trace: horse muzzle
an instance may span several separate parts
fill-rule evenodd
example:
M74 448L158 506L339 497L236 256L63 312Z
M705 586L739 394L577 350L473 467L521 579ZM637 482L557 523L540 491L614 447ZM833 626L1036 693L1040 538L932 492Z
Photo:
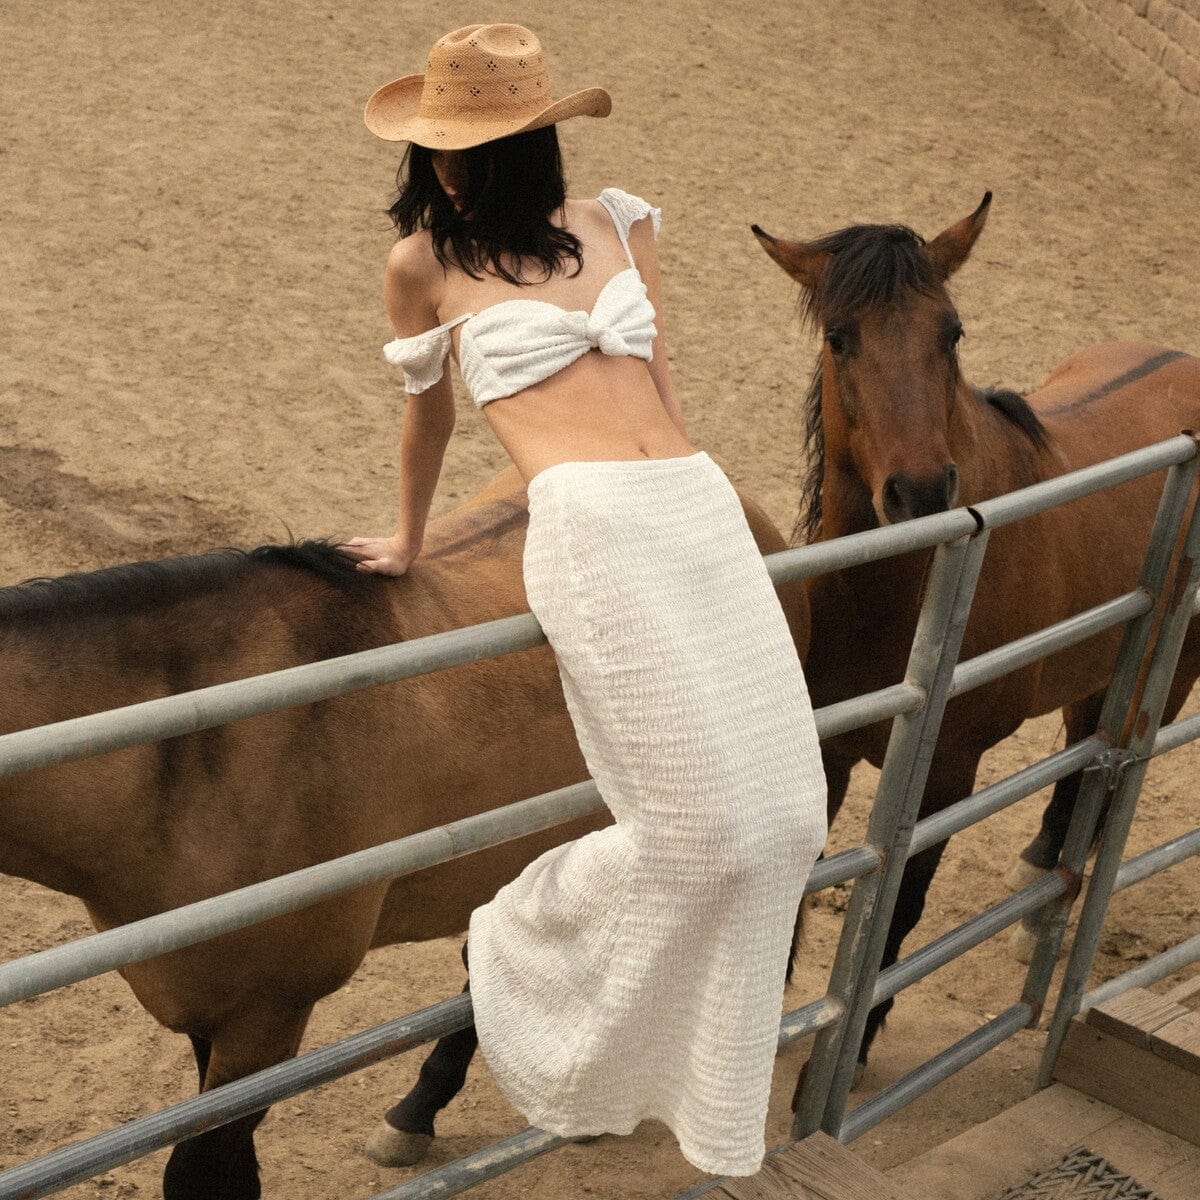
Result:
M918 479L899 471L889 476L882 487L882 507L889 524L918 517L946 511L955 506L959 489L959 473L956 466L952 463L946 465L936 476Z

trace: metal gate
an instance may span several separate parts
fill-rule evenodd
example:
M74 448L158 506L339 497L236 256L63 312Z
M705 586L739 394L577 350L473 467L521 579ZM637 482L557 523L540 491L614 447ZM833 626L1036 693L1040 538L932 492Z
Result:
M819 1128L849 1142L1013 1034L1039 1020L1100 812L1110 810L1039 1077L1045 1083L1067 1023L1080 1006L1170 973L1200 958L1200 936L1092 993L1083 993L1110 894L1200 851L1200 828L1122 865L1120 859L1149 758L1200 736L1200 716L1159 729L1163 708L1199 586L1200 521L1189 503L1198 465L1196 441L1181 436L977 505L765 556L776 585L932 546L936 549L905 677L891 686L817 711L822 739L891 718L891 734L864 843L821 861L810 875L806 894L855 880L827 993L783 1017L779 1045L817 1035L792 1133L798 1139ZM567 821L603 804L591 779L0 965L0 1006L306 907L325 898L408 873ZM1168 472L1136 589L962 663L957 657L991 530L1166 468ZM0 737L0 777L91 756L535 646L546 640L532 612ZM947 700L1119 624L1124 632L1097 732L917 823L916 817ZM41 1197L471 1024L470 992L464 993L0 1173L0 1200ZM1084 781L1058 869L880 972L883 944L906 859L1082 768ZM1039 942L1018 1002L846 1115L857 1052L868 1011L1016 921L1042 912ZM566 1142L532 1127L381 1193L374 1200L455 1195ZM1174 570L1172 554L1187 520L1186 544ZM709 1180L676 1200L698 1197L720 1180Z

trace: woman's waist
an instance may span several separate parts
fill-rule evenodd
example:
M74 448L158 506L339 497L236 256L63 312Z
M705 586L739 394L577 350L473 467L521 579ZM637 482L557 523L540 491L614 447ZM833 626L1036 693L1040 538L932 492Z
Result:
M553 540L561 539L569 527L572 538L578 537L585 554L593 539L614 538L618 543L635 544L652 557L659 552L654 547L681 541L700 543L711 537L739 536L745 523L740 499L721 467L704 450L690 447L676 454L649 454L611 448L606 452L560 454L531 473L526 484L529 514L528 543L538 525L555 529Z
M676 458L697 455L699 449L684 436L669 415L643 363L641 380L624 372L585 373L570 380L556 378L489 404L484 410L491 427L527 483L544 470L567 461L628 461Z

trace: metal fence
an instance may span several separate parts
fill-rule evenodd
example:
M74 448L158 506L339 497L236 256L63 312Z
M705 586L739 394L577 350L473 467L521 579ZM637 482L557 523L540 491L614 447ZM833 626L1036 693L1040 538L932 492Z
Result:
M1200 522L1193 513L1176 569L1172 556L1188 513L1197 470L1196 441L1183 436L966 508L765 556L775 585L922 549L936 549L904 680L817 711L822 739L891 718L891 735L864 843L818 862L805 894L855 880L827 993L783 1017L779 1045L817 1035L792 1133L798 1139L820 1127L848 1142L1039 1017L1102 807L1111 808L1047 1049L1049 1059L1080 1000L1110 891L1181 861L1200 849L1199 829L1120 867L1120 858L1148 757L1200 735L1200 717L1159 730L1162 710L1196 596ZM320 900L443 862L562 822L602 807L594 782L585 781L0 965L0 1006L309 906ZM962 663L957 658L991 530L1164 469L1168 472L1136 589ZM0 737L0 777L186 733L537 645L546 640L530 613ZM1097 733L919 822L916 817L945 705L951 698L1120 624L1125 628ZM464 993L0 1173L0 1200L40 1197L471 1024L470 992ZM883 944L906 859L1081 768L1086 773L1059 868L881 972ZM1016 921L1043 912L1037 948L1019 1002L846 1115L858 1047L869 1010ZM566 1142L532 1127L381 1193L374 1200L455 1195ZM1161 976L1200 956L1199 938L1156 967ZM700 1196L720 1180L710 1180L676 1200ZM1138 678L1147 659L1151 665L1144 688Z

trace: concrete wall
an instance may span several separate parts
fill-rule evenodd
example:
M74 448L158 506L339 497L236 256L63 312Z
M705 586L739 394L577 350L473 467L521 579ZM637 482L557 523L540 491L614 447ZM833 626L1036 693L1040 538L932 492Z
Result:
M1130 79L1143 86L1169 110L1200 126L1200 0L1042 0L1044 7Z

